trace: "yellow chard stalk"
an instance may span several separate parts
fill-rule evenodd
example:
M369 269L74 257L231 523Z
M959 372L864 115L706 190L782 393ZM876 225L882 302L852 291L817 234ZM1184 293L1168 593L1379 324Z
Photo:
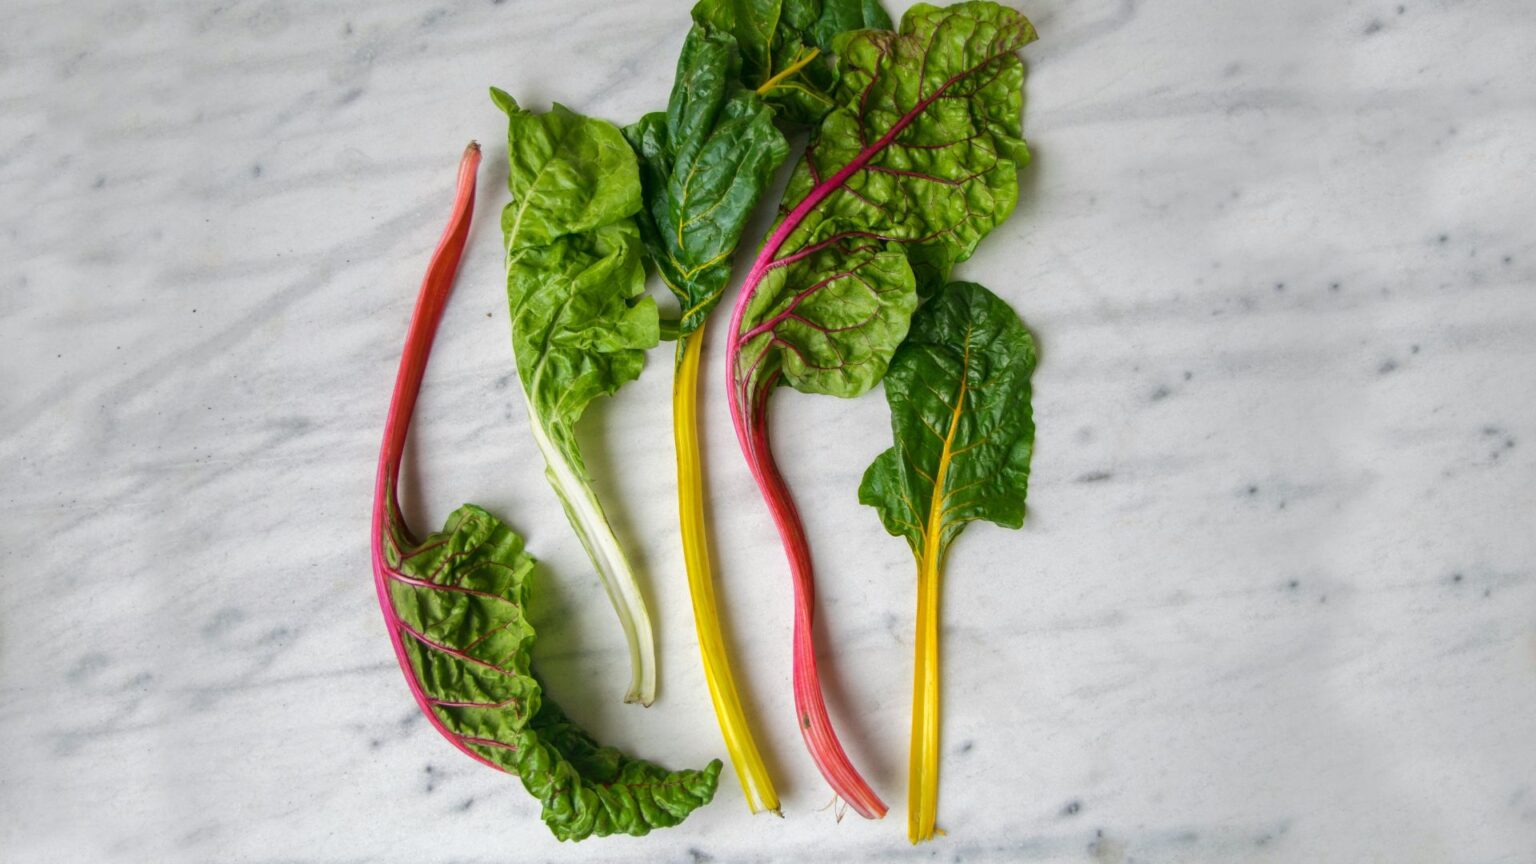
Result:
M779 800L741 704L719 622L711 565L704 499L697 418L698 379L703 340L701 327L683 341L674 382L674 438L677 457L678 497L681 537L704 673L725 743L751 812L779 812Z
M681 536L704 671L726 746L751 811L778 811L779 801L739 699L720 625L710 563L697 420L698 381L703 342L703 325L729 280L732 254L756 202L787 154L787 142L775 126L773 109L737 81L739 58L732 38L695 26L684 44L669 112L650 113L624 131L639 158L644 201L640 222L647 255L684 310L676 323L677 345L673 401Z

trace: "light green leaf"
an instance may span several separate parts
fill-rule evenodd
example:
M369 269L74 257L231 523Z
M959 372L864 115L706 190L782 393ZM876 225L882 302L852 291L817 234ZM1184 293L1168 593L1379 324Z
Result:
M657 305L646 293L640 234L634 218L640 207L640 184L635 155L617 128L605 121L582 117L557 104L545 115L523 110L504 92L493 90L493 97L508 114L511 200L503 212L512 345L535 439L546 459L547 475L595 566L620 618L631 652L632 680L626 699L651 704L655 689L655 654L649 615L631 567L596 496L577 443L575 425L594 398L610 395L641 373L645 351L659 342Z
M677 296L681 309L678 357L682 355L688 335L701 326L719 299L730 277L732 256L749 216L788 150L784 137L774 125L772 110L756 95L741 88L737 80L740 63L735 41L730 35L695 26L685 39L667 112L650 113L624 132L640 156L640 175L645 203L638 217L646 247L666 285Z
M1029 155L1020 136L1023 67L1015 52L1036 36L1030 23L1016 12L990 2L967 2L943 9L918 4L903 17L901 33L859 31L842 38L836 109L826 116L789 182L781 207L781 219L746 283L751 296L743 313L737 374L749 392L780 380L805 391L853 397L877 382L905 332L919 290L943 282L953 264L971 255L980 239L1011 213L1018 196L1017 171Z
M384 545L389 602L416 688L442 730L459 746L487 763L518 776L527 790L543 804L542 818L559 840L575 840L618 833L644 835L654 828L674 826L713 798L721 765L716 759L702 770L671 771L597 744L546 698L529 665L536 635L528 616L535 562L525 551L522 538L481 508L466 504L449 517L443 531L411 544L396 516L386 527Z
M860 502L877 508L888 533L906 538L917 556L931 554L939 562L950 543L969 521L982 519L1015 529L1022 524L1034 434L1030 378L1038 357L1033 339L1012 308L983 287L970 283L953 283L939 290L913 317L911 333L898 350L883 381L896 445L879 456L866 472L859 490Z

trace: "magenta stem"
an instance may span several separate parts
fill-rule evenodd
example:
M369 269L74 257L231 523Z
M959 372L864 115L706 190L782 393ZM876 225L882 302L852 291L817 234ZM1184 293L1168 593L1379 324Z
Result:
M432 256L413 311L388 412L378 466L372 516L372 559L376 590L394 652L414 698L431 725L451 743L473 759L498 770L506 770L471 749L463 739L449 730L435 714L410 662L403 640L404 625L394 608L388 591L391 578L407 578L389 565L383 546L386 532L395 526L408 533L397 503L398 476L405 443L430 352L446 302L451 291L469 231L475 200L475 179L481 156L478 144L471 142L464 152L459 167L456 192L451 218Z

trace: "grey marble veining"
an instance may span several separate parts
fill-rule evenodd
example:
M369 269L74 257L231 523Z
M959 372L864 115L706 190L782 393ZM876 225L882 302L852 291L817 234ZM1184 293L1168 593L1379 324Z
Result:
M1026 529L973 526L953 550L945 602L942 824L949 836L914 850L903 835L913 584L910 555L853 496L859 473L889 439L884 401L776 396L776 436L818 557L822 638L835 718L855 760L894 807L882 824L836 816L794 730L788 681L790 593L780 549L736 451L718 387L721 344L710 341L704 418L721 594L745 692L784 798L786 818L749 817L728 771L714 805L652 837L556 845L518 784L461 758L416 716L380 625L366 556L372 464L410 303L448 207L455 158L470 137L487 144L476 228L430 371L406 472L410 516L424 528L467 500L505 515L544 563L539 661L563 705L603 739L674 766L724 755L700 675L677 536L664 358L587 423L589 461L644 572L661 643L661 700L649 711L623 705L623 639L542 474L512 382L495 216L504 199L503 128L485 86L623 121L663 104L689 3L491 2L9 2L0 9L0 583L0 861L15 862L995 861L1000 862L1528 862L1536 859L1536 163L1536 92L1527 69L1536 11L1523 0L1222 4L1180 0L1033 0L1025 130L1036 153L1019 210L956 275L994 287L1028 319L1044 349L1035 392L1039 437Z

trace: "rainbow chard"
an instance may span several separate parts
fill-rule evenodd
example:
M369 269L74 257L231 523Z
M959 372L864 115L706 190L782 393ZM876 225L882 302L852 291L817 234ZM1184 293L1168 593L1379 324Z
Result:
M372 561L378 598L395 653L414 699L434 729L471 759L516 776L541 803L543 820L559 840L574 840L616 833L643 835L653 828L676 825L713 797L721 764L717 759L703 770L670 771L597 744L545 697L530 665L535 633L528 616L535 562L516 533L480 507L466 504L450 515L443 530L416 542L400 511L397 490L403 450L432 344L469 231L480 152L472 143L461 163L453 215L432 260L413 313L389 409L377 472L371 536Z
M1034 435L1030 379L1038 355L1031 335L1009 306L983 287L969 283L951 283L926 302L914 316L910 335L897 351L883 381L896 445L881 454L866 472L859 490L860 501L877 509L887 532L907 540L918 563L917 626L909 775L908 830L912 843L932 838L935 829L938 786L939 698L938 621L942 569L948 547L969 521L984 520L1015 529L1022 524Z
M698 26L734 37L742 57L738 78L746 88L755 91L773 106L779 118L794 126L816 123L836 105L831 92L836 76L831 60L836 39L844 32L862 29L891 30L891 20L877 0L700 0L691 12Z
M751 811L778 811L778 798L740 701L720 627L710 565L697 426L698 378L706 318L718 303L730 275L732 258L748 217L789 149L763 99L737 84L740 62L733 38L695 26L685 41L667 111L649 114L624 131L638 154L645 205L638 218L648 255L680 306L673 391L674 421L681 537L705 676L726 745Z
M656 691L655 647L650 616L631 565L595 493L576 440L575 425L594 398L609 395L641 373L645 351L659 343L659 318L654 300L645 295L641 239L634 217L642 203L636 158L618 128L601 120L581 116L557 104L545 115L523 110L508 93L492 88L492 99L508 114L509 184L512 199L502 214L513 350L533 434L546 463L546 475L599 575L623 628L630 654L631 678L625 701L651 705Z
M1036 36L1030 23L1016 11L988 2L967 2L944 9L918 4L903 17L900 33L857 31L837 39L839 76L831 95L837 105L822 121L786 189L779 218L746 276L727 331L727 395L738 442L774 518L793 573L795 599L793 681L799 727L815 762L833 789L861 815L878 819L887 808L851 764L830 724L821 689L812 640L813 596L812 557L799 515L775 463L768 434L768 396L782 383L804 392L851 397L864 393L880 379L909 326L921 281L924 287L940 283L954 263L969 256L981 238L1010 213L1017 200L1017 170L1028 157L1020 131L1023 69L1016 52Z

